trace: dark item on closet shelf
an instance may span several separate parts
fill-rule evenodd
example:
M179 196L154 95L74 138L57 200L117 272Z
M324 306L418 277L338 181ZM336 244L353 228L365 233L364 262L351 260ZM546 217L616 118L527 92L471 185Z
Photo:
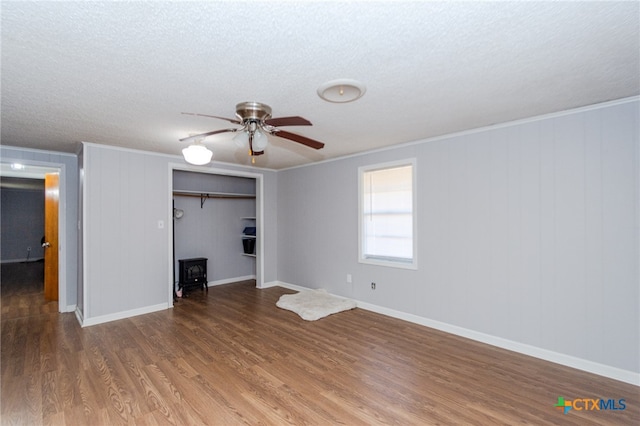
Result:
M251 238L243 238L242 240L244 253L247 254L255 254L255 239Z
M255 236L256 234L256 227L245 227L243 231L243 234L246 235Z

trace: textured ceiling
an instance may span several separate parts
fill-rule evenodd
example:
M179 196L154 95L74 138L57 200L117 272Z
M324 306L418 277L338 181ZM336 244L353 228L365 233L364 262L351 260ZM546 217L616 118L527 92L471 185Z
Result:
M313 127L286 127L292 131L327 143L320 152L273 136L265 155L258 158L256 166L278 169L562 110L638 95L640 68L639 2L115 2L2 2L1 136L3 145L73 152L80 141L179 155L184 145L177 140L191 133L228 128L230 123L215 119L180 115L182 111L233 117L236 102L257 101L271 105L274 117L300 115L313 122ZM315 92L323 82L340 78L358 79L368 87L364 98L345 104L326 103ZM206 143L215 153L215 160L243 164L249 162L246 152L237 152L231 133L208 137Z

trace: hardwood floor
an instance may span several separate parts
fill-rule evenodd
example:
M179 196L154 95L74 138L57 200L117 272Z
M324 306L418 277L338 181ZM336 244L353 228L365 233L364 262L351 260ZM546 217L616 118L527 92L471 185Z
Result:
M359 309L338 314L313 322L305 322L293 313L276 308L275 303L281 295L293 291L277 287L258 291L250 281L209 288L209 292L193 291L173 309L81 329L74 314L57 314L57 302L43 302L37 264L2 265L1 374L1 423L25 425L52 424L86 425L315 424L405 424L568 424L572 425L611 424L627 425L640 423L640 388L507 351ZM581 398L625 399L626 410L571 410L566 414L554 406L560 396L570 400Z

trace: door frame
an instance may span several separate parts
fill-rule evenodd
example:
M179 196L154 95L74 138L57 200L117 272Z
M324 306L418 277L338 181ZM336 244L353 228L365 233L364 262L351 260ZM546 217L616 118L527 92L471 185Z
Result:
M169 217L173 219L173 171L185 171L206 174L251 178L255 179L256 185L256 213L257 241L255 249L256 251L256 288L264 288L264 234L263 217L264 213L263 174L259 173L218 168L207 168L205 169L178 163L170 163L168 167L168 176L169 188L167 200L168 210L170 213ZM168 249L169 268L168 269L169 284L168 289L168 303L169 307L173 307L175 282L174 281L174 256L173 251L174 227L174 222L172 219L168 221L168 230L167 235L169 240Z
M67 312L67 243L66 220L66 205L67 201L66 186L66 175L67 173L65 164L52 162L40 161L21 158L2 157L0 163L7 164L19 163L28 166L34 166L52 169L49 171L59 173L59 196L58 219L58 248L59 252L58 265L58 312ZM44 179L44 172L41 177ZM18 176L17 172L14 176Z

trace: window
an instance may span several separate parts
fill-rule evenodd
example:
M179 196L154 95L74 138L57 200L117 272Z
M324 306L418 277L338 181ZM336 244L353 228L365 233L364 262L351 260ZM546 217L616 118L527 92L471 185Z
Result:
M359 168L359 195L360 199L359 230L360 246L359 261L365 263L415 269L417 268L416 247L417 247L415 234L416 227L415 172L415 159L364 167Z

